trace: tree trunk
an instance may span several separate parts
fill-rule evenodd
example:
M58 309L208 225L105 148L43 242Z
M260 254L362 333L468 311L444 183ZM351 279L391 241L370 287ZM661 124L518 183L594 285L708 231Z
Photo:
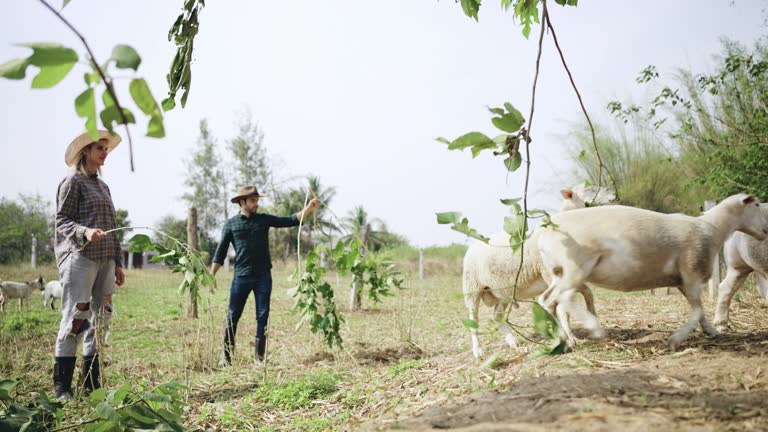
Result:
M197 209L193 207L188 210L187 229L187 242L191 250L198 250L198 237L197 214ZM197 319L198 317L197 293L192 293L191 289L187 291L186 311L187 313L187 318L192 318Z
M363 288L362 283L358 283L358 280L352 283L352 288L350 292L350 310L356 310L361 309L361 292ZM365 246L368 241L368 236L371 228L369 223L363 227L361 234L361 241ZM365 252L365 248L360 247L360 252L361 258Z

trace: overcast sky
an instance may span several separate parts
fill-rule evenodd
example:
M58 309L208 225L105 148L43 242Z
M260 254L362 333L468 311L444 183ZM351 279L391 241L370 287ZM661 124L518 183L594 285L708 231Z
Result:
M142 117L132 130L136 171L129 172L127 140L107 160L104 179L110 186L116 207L127 209L133 225L154 225L166 213L184 218L184 160L195 146L200 118L207 118L222 151L235 133L236 112L247 106L264 131L269 156L280 161L277 178L314 175L338 190L330 209L342 216L359 204L417 246L467 241L462 235L435 223L435 211L462 211L482 233L499 231L507 211L498 199L522 196L523 171L507 175L500 160L486 153L473 160L468 152L450 152L434 138L442 136L452 139L472 130L496 136L487 108L509 101L528 117L539 27L532 29L531 41L524 38L511 13L503 13L497 1L484 2L478 23L466 17L454 0L229 1L209 1L200 18L200 33L195 44L192 88L187 106L165 114L166 139L144 138L147 119ZM705 72L714 66L712 56L720 52L722 36L750 45L764 33L766 1L724 0L582 1L577 8L549 6L560 43L592 119L607 119L605 107L609 100L642 99L645 91L633 82L641 69L654 63L663 77L671 77L679 66ZM86 88L82 78L86 66L79 65L54 89L30 90L33 66L24 81L0 80L0 122L2 157L0 196L15 199L19 193L38 193L54 202L56 186L65 173L64 148L85 123L74 112L74 98ZM183 0L137 1L73 0L62 12L87 38L100 62L106 60L115 44L130 44L143 58L137 75L146 78L158 102L167 94L165 75L175 50L166 38ZM571 185L573 168L565 156L569 133L583 118L551 40L545 40L533 127L531 206L556 209L561 188ZM77 38L37 1L0 0L0 62L28 56L31 51L13 44L29 42L58 42L84 53ZM116 71L118 95L137 114L126 90L132 72Z

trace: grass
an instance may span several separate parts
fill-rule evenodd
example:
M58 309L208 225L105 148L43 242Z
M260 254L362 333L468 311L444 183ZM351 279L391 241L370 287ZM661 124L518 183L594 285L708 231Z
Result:
M217 366L223 343L224 324L231 274L218 274L218 291L204 294L197 320L186 319L186 301L177 291L179 276L163 270L128 270L125 284L114 297L115 310L109 347L102 347L104 385L113 390L128 380L146 388L176 380L188 385L186 426L207 430L323 430L357 430L385 417L396 418L475 391L501 387L541 373L566 373L575 369L599 367L600 362L623 362L653 356L652 348L628 346L621 343L587 342L568 355L534 360L519 351L506 349L490 319L491 309L481 308L481 342L487 354L497 356L491 367L482 367L471 357L468 333L461 321L468 316L461 294L461 265L451 253L446 258L426 258L425 280L419 280L417 263L400 261L407 287L379 305L371 305L364 296L364 310L348 312L349 279L342 277L335 293L346 322L342 328L345 351L329 350L318 335L311 334L306 326L294 331L298 317L291 311L292 301L285 293L293 285L287 279L296 264L278 264L274 267L267 368L254 368L255 310L252 296L240 321L233 367L222 369ZM42 309L42 295L34 294L30 311L18 312L12 307L0 319L0 378L17 378L24 382L24 388L51 391L51 365L60 312ZM655 313L654 327L674 328L682 323L687 304L680 294L619 293L596 290L598 313L604 323L620 322L622 328L645 329L646 311ZM57 277L53 265L31 270L28 266L0 266L0 278L25 280L42 273L47 280ZM530 305L523 304L509 316L511 322L531 334ZM83 402L67 404L66 419L79 419L88 412ZM336 274L330 273L327 279L336 287ZM526 348L533 351L537 346L525 341Z

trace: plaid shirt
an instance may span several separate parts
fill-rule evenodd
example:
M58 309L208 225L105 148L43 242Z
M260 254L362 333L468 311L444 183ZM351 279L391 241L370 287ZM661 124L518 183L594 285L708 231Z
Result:
M97 175L89 176L76 172L64 178L58 187L55 235L55 254L59 267L69 254L79 250L87 241L85 234L86 228L99 228L105 231L116 228L116 216L109 188ZM97 261L108 259L114 259L118 267L122 267L122 253L120 245L114 233L110 233L97 242L88 243L79 253L87 258Z
M268 270L272 268L268 239L269 228L291 227L299 225L299 221L295 214L288 217L282 217L257 213L247 217L241 214L236 215L226 221L222 231L221 239L214 255L213 262L223 264L231 242L236 252L235 259L235 276L247 276L262 271Z

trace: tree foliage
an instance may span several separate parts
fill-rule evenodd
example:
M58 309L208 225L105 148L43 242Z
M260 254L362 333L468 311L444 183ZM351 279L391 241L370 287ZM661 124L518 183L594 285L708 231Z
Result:
M643 174L630 182L624 180L624 187L642 190L648 193L647 176L656 172L667 178L658 185L663 189L675 184L681 200L700 203L707 199L719 200L735 193L751 193L763 198L768 186L768 66L767 49L764 42L758 42L752 51L726 40L714 72L700 73L680 69L673 83L663 82L655 66L649 66L642 71L636 81L643 85L656 85L661 89L647 106L626 105L614 100L608 106L609 111L624 122L636 128L655 129L659 138L656 147L663 148L671 162L668 169L651 161L633 160L624 167L625 174L631 171ZM692 210L690 204L682 209L678 208L671 211ZM646 141L644 151L650 147ZM655 208L644 203L646 208Z
M38 262L48 262L53 259L53 252L51 247L53 235L52 214L49 202L39 195L30 195L20 194L18 201L0 198L0 264L18 263L30 259L33 234L38 241Z
M200 132L196 147L189 158L184 161L187 169L184 185L189 189L182 197L188 207L196 207L198 214L198 224L201 232L211 235L217 232L224 218L225 208L227 201L225 179L221 163L221 159L216 148L216 140L209 129L207 121L203 118L199 125Z

